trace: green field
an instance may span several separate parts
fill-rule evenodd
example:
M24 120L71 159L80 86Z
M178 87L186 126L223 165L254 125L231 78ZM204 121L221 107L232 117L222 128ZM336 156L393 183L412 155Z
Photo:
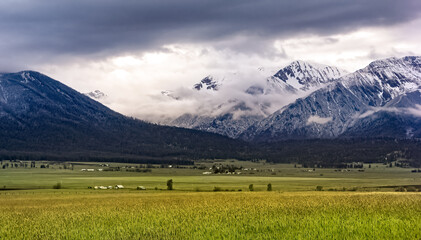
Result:
M205 161L196 164L206 169L195 169L191 166L178 166L181 168L157 168L158 166L148 169L152 172L130 172L140 165L130 164L109 163L109 167L120 167L120 171L96 171L100 169L106 169L99 163L87 163L73 164L73 170L63 169L63 165L59 163L50 163L49 168L38 168L42 163L38 163L37 168L14 168L0 169L0 189L24 189L28 190L39 189L51 189L54 184L61 183L63 190L88 190L88 187L101 186L114 186L118 184L124 185L127 189L134 189L138 186L144 186L147 190L166 189L166 183L167 179L173 179L175 191L212 191L216 186L225 190L248 190L248 185L253 184L256 191L266 191L267 184L271 183L274 191L313 191L318 186L323 186L324 190L358 189L360 191L394 191L397 186L414 186L421 185L421 172L412 173L408 168L389 167L381 164L372 164L370 169L367 163L364 167L363 172L353 169L343 172L333 169L318 169L295 167L291 164L279 164L257 163L235 161L213 162ZM238 170L241 174L230 175L226 174L219 174L203 175L212 165L229 164L248 170ZM94 169L94 172L81 171L81 169Z
M277 164L230 161L217 162L203 161L194 166L150 166L145 173L145 165L110 163L105 167L100 163L72 163L66 163L38 162L36 168L20 167L0 169L0 239L421 239L421 194L419 190L421 183L421 172L412 172L413 169L392 167L380 164L365 165L363 169L351 169L345 170L304 168L290 164ZM204 174L212 165L237 165L237 174ZM114 186L118 184L124 185L124 189L96 190L89 188L96 186ZM167 179L173 179L175 191L166 190ZM119 171L97 171L104 168L119 168ZM273 192L266 191L268 182L272 184ZM315 191L316 186L322 186L324 191ZM136 190L137 186L144 186L147 190ZM60 189L52 189L58 183L62 184ZM41 164L49 164L48 168L40 168ZM92 173L81 169L96 169ZM415 192L396 192L397 189ZM248 191L251 183L255 191ZM217 186L218 192L213 191Z

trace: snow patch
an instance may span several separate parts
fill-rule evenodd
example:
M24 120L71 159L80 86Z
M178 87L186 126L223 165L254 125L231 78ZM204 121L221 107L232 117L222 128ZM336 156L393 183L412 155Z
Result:
M35 81L35 78L32 77L29 72L23 72L22 71L21 76L23 80L22 82L24 83L28 83L30 81Z

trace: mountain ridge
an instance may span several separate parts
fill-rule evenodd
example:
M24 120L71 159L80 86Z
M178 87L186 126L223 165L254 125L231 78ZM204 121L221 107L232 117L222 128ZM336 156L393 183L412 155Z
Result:
M346 135L346 130L358 121L358 116L362 115L376 107L382 107L396 98L412 92L418 91L421 86L421 78L420 57L405 57L403 58L391 58L375 61L371 63L366 67L351 74L346 75L337 81L331 84L314 92L307 97L298 99L293 103L277 111L270 116L252 126L242 134L241 138L250 141L271 141L292 138L333 138L341 136L342 134ZM331 118L331 120L322 124L318 123L312 123L306 122L313 116L324 119ZM395 107L393 106L387 105L387 107Z

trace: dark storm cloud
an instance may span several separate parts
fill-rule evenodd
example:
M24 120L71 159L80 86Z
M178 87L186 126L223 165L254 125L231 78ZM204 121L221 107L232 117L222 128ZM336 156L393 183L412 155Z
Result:
M355 0L351 1L335 0L299 0L291 1L269 0L211 0L207 1L195 0L143 0L139 1L127 0L118 1L104 0L74 0L70 1L24 0L2 0L0 4L0 52L2 56L0 69L10 67L24 67L28 64L32 63L53 61L57 58L70 58L75 56L92 57L101 57L127 51L139 51L158 48L164 44L206 42L210 43L223 42L229 47L230 39L236 36L249 36L257 42L305 32L324 34L344 32L363 26L391 25L411 20L418 16L421 8L420 0ZM254 49L253 42L247 44L239 44L240 48Z

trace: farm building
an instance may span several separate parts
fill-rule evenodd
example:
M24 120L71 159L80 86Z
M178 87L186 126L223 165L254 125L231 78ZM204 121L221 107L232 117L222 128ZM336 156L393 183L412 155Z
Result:
M124 186L122 185L117 185L116 184L115 189L124 189Z

